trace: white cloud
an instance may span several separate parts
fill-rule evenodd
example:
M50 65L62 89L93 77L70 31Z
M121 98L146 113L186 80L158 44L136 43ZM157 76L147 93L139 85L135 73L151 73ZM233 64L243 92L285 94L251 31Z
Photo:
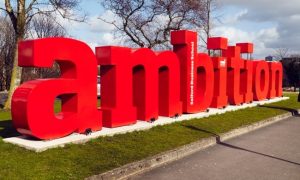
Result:
M287 1L283 0L263 0L265 1L257 0L246 1L234 0L223 0L222 3L227 6L231 6L236 7L243 9L248 8L248 13L240 17L239 21L264 24L273 23L273 27L268 28L274 31L261 32L263 35L260 36L262 42L264 42L265 47L271 49L282 47L288 48L294 52L300 52L300 26L298 25L300 20L300 0L291 0ZM274 27L276 30L276 36L275 34Z
M241 18L247 14L248 14L248 9L242 9L242 10L232 16L233 15L228 15L223 18L222 23L227 24L233 24L238 22Z
M114 36L110 33L105 33L103 36L104 44L108 44L114 41Z
M255 45L255 56L262 58L274 52L273 48L282 47L287 47L294 51L300 51L300 26L298 26L300 19L300 0L291 0L287 1L279 0L253 0L249 1L233 0L222 0L223 6L227 7L232 6L238 9L236 13L228 12L224 12L222 23L215 26L211 35L227 37L232 45L238 42L253 42ZM104 11L99 17L96 13L88 18L86 23L71 22L58 16L59 20L74 37L87 43L94 49L95 46L106 45L120 45L123 39L115 38L113 33L115 29L113 25L103 22L99 18L105 19L109 21L119 21L111 11ZM161 22L166 17L160 17Z
M273 19L279 17L285 16L289 16L295 14L299 14L300 10L300 1L298 0L287 0L289 1L283 0L253 0L249 1L233 0L222 0L223 5L230 5L237 6L241 8L248 8L250 13L249 12L249 17L255 17L264 21L267 19Z
M57 19L66 29L70 34L70 36L86 43L94 50L96 46L111 45L116 45L120 42L118 40L114 38L113 34L114 30L114 26L101 20L100 18L106 19L106 20L110 21L114 21L115 17L111 11L104 11L100 17L96 15L88 17L86 21L84 22L80 22L72 21L63 18L57 14Z
M108 21L114 21L115 18L112 12L110 11L105 11L100 17L96 15L88 17L87 18L85 22L79 22L70 20L63 18L60 14L56 13L55 15L58 22L68 30L82 30L94 33L104 33L111 32L116 28L111 24L107 23L101 20L100 18L104 19Z
M100 33L103 32L111 32L116 28L113 25L103 21L100 19L103 19L109 22L112 22L117 21L117 20L114 14L110 11L105 11L100 17L100 18L97 16L92 16L88 21L89 29L94 32Z
M253 34L233 27L227 26L221 26L219 27L215 27L217 28L213 29L212 34L215 36L220 36L225 37L229 39L229 43L233 44L233 43L237 42L252 41L254 40Z
M264 57L273 53L273 49L266 46L267 43L271 43L279 37L279 35L276 28L275 27L267 28L256 31L245 31L232 26L221 26L214 28L212 34L216 36L220 36L228 38L229 42L229 45L234 45L237 43L246 42L250 42L254 44L254 57L259 58L264 58Z

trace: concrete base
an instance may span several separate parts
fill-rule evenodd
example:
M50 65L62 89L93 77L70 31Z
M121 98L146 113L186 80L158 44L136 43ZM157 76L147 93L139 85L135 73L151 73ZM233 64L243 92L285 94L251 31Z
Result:
M288 97L279 97L281 98L276 98L268 100L260 101L255 101L250 104L245 104L238 106L228 106L223 109L218 109L210 108L208 112L203 112L195 114L185 114L177 118L161 117L157 120L152 123L150 123L143 121L138 121L135 125L126 126L115 128L104 128L100 131L94 132L89 135L79 134L75 133L65 137L58 139L45 141L39 140L33 140L25 136L14 137L8 138L3 139L4 142L11 143L25 148L29 150L32 150L36 152L41 152L51 148L62 147L66 144L74 143L76 144L83 143L101 136L112 136L116 134L123 134L129 132L135 131L146 130L159 125L163 125L181 121L193 119L197 118L197 119L206 117L218 114L222 114L226 112L234 111L251 107L256 107L254 106L272 103L284 100L289 99Z

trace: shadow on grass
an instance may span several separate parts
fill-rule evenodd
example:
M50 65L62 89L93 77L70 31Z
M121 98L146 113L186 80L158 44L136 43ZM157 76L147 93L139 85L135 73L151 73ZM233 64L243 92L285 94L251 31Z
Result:
M217 134L213 132L203 129L201 129L197 127L189 125L182 125L185 127L192 130L199 131L209 134L216 138L216 141L219 142L220 140L220 136Z
M263 107L267 108L276 109L282 110L290 112L293 116L300 116L298 111L299 110L290 108L277 106L267 105L260 105L257 107Z
M210 134L211 135L216 138L216 143L225 147L235 149L235 150L239 150L251 153L262 156L270 158L281 161L289 163L300 166L300 163L299 163L284 159L270 155L262 153L247 149L233 145L228 143L222 142L219 135L213 132L193 126L187 125L183 125L184 127L197 131L199 131Z
M0 137L5 138L18 136L20 135L15 129L13 126L12 121L10 120L2 120L4 121L0 121Z

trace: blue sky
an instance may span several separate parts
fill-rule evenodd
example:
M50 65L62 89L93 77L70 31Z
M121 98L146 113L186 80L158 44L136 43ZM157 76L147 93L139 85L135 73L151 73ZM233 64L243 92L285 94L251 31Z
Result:
M253 0L249 1L237 0L216 0L220 8L214 13L221 16L221 22L214 22L212 35L227 37L231 45L233 45L238 42L253 42L255 46L254 58L263 58L266 56L274 54L274 49L279 48L288 48L290 53L295 53L300 54L300 26L298 25L300 21L300 0ZM93 48L96 46L107 45L117 45L121 43L113 34L114 27L104 22L99 19L100 16L105 19L112 19L114 18L112 13L104 10L101 6L100 0L82 0L80 8L88 14L88 18L86 23L81 23L71 22L61 19L62 23L66 28L70 36L74 38L85 42ZM3 6L3 0L1 0L0 5Z

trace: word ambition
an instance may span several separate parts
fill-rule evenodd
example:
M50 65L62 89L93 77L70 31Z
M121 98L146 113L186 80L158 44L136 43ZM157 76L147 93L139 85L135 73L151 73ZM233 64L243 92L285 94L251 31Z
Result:
M133 49L122 47L108 46L96 48L96 54L84 43L76 40L64 38L49 38L25 41L19 43L19 66L46 68L52 67L55 61L59 64L61 71L61 78L39 79L27 82L18 87L13 95L12 104L12 116L14 125L19 133L41 139L51 139L63 137L74 132L82 133L101 130L102 127L113 127L124 126L136 123L137 120L152 121L161 116L173 117L186 113L195 113L206 111L209 107L216 108L225 108L228 104L237 105L282 96L282 65L278 62L268 62L261 60L248 60L241 58L241 53L253 53L253 43L240 43L235 46L227 46L227 38L208 38L208 50L220 50L220 55L216 57L211 57L207 54L197 52L197 33L190 31L182 30L171 32L171 42L174 47L173 51L154 52L148 48ZM97 109L97 65L101 66L101 107ZM62 102L62 108L60 113L55 114L53 105L58 96Z

